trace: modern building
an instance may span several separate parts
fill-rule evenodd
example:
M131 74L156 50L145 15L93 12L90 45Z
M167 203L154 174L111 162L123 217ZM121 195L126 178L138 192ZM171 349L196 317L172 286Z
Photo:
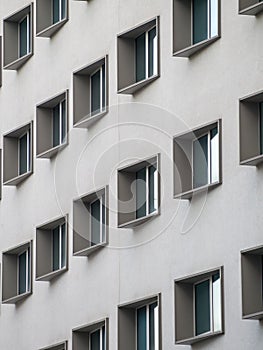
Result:
M255 0L147 0L143 1L107 0L2 0L0 4L1 38L0 96L1 168L0 230L1 270L0 350L176 350L192 348L196 350L260 350L263 342L263 263L262 203L263 193L263 48L261 44L263 25L263 2Z

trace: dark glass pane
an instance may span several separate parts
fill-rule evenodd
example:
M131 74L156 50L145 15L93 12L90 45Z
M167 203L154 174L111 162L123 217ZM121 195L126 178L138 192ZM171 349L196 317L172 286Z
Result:
M149 169L149 213L151 213L157 210L157 189L156 176L157 170L155 166L150 166Z
M193 143L193 187L195 188L203 186L207 184L208 182L208 135L205 135L196 140Z
M208 10L207 1L209 0L193 0L193 44L195 44L204 40L208 38Z
M61 19L64 19L66 16L66 0L61 0Z
M94 245L100 243L100 201L99 199L97 200L91 204L91 241L92 245Z
M136 218L138 218L142 217L146 215L146 168L144 168L136 172Z
M59 19L60 6L59 4L60 0L53 0L53 23L55 23L59 22L60 18Z
M94 114L100 112L100 71L99 69L96 73L91 76L91 113Z
M53 230L53 271L58 270L60 268L59 261L60 250L59 237L59 226L54 229Z
M103 64L102 67L102 108L105 109L106 103L106 87L105 72L105 64Z
M210 291L209 280L200 283L196 285L195 286L195 319L196 335L202 334L206 332L210 331Z
M145 33L143 33L143 34L136 38L135 42L136 48L136 80L137 82L142 80L146 78L146 61L145 42Z
M66 100L62 101L62 128L62 142L64 142L66 134L66 101L64 101Z
M25 252L18 256L19 262L18 261L19 266L19 270L18 293L21 294L26 292L27 290L27 270L26 266L27 262L26 260L27 256L26 252Z
M102 329L102 350L105 350L106 345L105 332L105 326L103 326Z
M263 103L260 103L260 153L263 154Z
M155 47L156 43L155 41L156 35L156 27L155 27L149 31L148 36L148 75L149 77L155 74L156 74L155 69L154 69L156 64L155 59L156 61L156 50L157 48Z
M103 195L101 199L102 201L102 240L104 243L105 239L105 220L106 212L106 208L104 202L105 204L105 195Z
M61 244L61 268L65 267L66 265L66 231L65 233L66 227L64 223L61 227L61 241L62 239Z
M149 306L149 350L155 350L157 344L155 343L159 340L156 339L156 335L157 336L155 332L156 324L157 320L155 318L155 311L158 306L157 301Z
M98 330L90 334L90 341L91 349L89 350L100 350L100 330Z
M212 282L213 282L217 281L220 277L220 273L218 272L216 273L212 276Z
M26 173L28 170L28 159L27 161L28 153L27 138L27 134L26 134L20 138L19 141L19 173L20 175Z
M19 24L19 56L21 57L27 54L28 52L27 46L28 44L28 34L27 30L28 24L27 25L28 17L25 17Z
M60 106L58 103L53 109L53 147L55 147L59 145L60 143Z
M137 350L146 350L146 349L147 339L146 341L147 336L146 331L147 333L146 318L146 306L137 310Z

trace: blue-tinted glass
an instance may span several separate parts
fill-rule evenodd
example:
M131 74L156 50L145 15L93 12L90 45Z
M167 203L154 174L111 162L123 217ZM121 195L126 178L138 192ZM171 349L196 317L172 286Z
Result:
M65 267L66 265L66 234L65 230L66 230L65 224L64 223L61 227L61 268Z
M27 54L28 52L28 17L25 17L19 24L19 57L21 57Z
M64 142L66 134L66 101L64 101L66 100L62 101L61 105L62 111L62 136L61 134L62 140L60 141Z
M60 143L60 106L58 103L53 109L53 147L55 147L59 145Z
M66 0L61 0L61 19L64 19L66 16Z
M136 218L138 218L142 217L146 215L146 168L144 168L136 172Z
M158 306L157 301L149 306L149 350L155 350L156 348L157 342L155 330L156 330L156 322L157 320L155 318L155 311Z
M152 165L152 166L149 167L149 213L151 213L157 210L157 191L156 176L155 176L157 171L156 167Z
M102 108L105 109L106 103L106 87L105 72L105 64L103 64L102 67Z
M147 339L147 334L146 315L146 306L137 310L137 350L146 350L146 346L147 342L146 337Z
M155 74L156 74L155 69L156 61L155 63L156 57L156 40L155 42L156 34L156 27L155 27L149 31L148 36L148 75L149 77Z
M19 285L18 292L20 294L25 293L27 290L27 270L26 266L27 262L26 260L27 256L26 252L25 252L18 256L19 262L18 260L19 270L19 276L18 287Z
M90 341L91 349L89 350L100 350L100 330L98 330L90 334Z
M208 38L208 10L207 1L209 0L193 0L193 44L195 44L204 40Z
M58 22L59 22L60 18L60 0L53 0L53 22L54 24Z
M99 69L96 73L91 76L91 113L94 114L100 112L100 71Z
M59 233L59 226L54 229L53 230L53 271L58 270L60 268L59 261L60 249L60 245L59 240L60 242Z
M27 134L26 134L20 138L19 141L19 175L26 173L28 170L28 153L27 138Z
M94 245L100 243L100 201L99 199L97 200L91 204L91 241L92 245Z
M196 285L195 286L195 319L196 335L202 334L207 332L210 331L210 286L209 279L205 281L200 283Z
M196 140L193 143L193 187L195 188L203 186L207 184L208 182L208 135L205 135Z
M263 104L261 101L260 106L260 153L263 154Z
M146 78L146 61L145 42L145 33L143 33L143 34L136 38L135 42L136 48L136 80L137 82L142 80Z

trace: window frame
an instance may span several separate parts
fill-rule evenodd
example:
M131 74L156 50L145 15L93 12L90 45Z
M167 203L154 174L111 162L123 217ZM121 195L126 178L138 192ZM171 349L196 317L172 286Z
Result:
M89 96L90 100L90 113L89 113L91 117L94 117L103 113L106 111L106 67L105 63L104 63L92 73L90 75L90 92ZM100 72L100 106L99 110L92 111L92 78L99 70ZM104 70L105 78L104 76L105 85L103 88L103 65L104 66ZM105 101L105 105L103 108L103 89L104 91Z
M104 349L106 349L106 329L105 324L100 327L96 329L89 332L89 349L92 350L91 345L91 334L92 334L98 331L99 329L100 333L100 350L103 350L103 327L104 329L105 334L104 337L105 344L104 345Z
M67 265L66 260L68 259L65 259L65 263L62 267L62 261L63 249L62 251L63 241L62 243L63 237L62 226L64 226L64 237L65 241L64 243L65 247L65 251L64 253L66 258L67 254L67 248L66 239L67 241L66 232L66 224L65 222L61 224L60 224L52 229L52 268L53 272L56 272L65 269ZM58 269L54 269L54 262L53 258L54 252L54 231L57 227L59 230L59 267Z
M59 107L59 138L59 143L58 145L54 145L54 129L52 125L52 137L53 143L52 141L53 146L52 148L60 147L66 143L66 134L64 138L63 137L63 120L64 118L65 127L65 131L67 135L67 105L66 96L65 99L61 100L54 108L53 106L53 123L54 121L54 110L58 105ZM65 102L65 109L64 107L65 115L63 115L63 105Z
M17 295L21 295L26 294L30 291L30 273L31 275L30 268L30 253L29 251L30 247L28 247L28 248L17 254ZM19 257L25 253L26 253L26 264L25 269L26 267L26 272L25 279L26 291L22 293L19 292L20 284L20 279L19 277L20 269Z
M18 26L18 57L21 58L25 57L26 56L30 53L30 16L31 15L27 14L20 20L19 19ZM20 55L21 45L20 40L21 24L26 18L27 20L27 24L26 41L27 46L26 49L26 54L21 56Z
M21 176L26 174L30 172L30 165L31 161L30 146L30 129L18 137L18 176ZM21 145L20 140L26 135L27 137L27 161L26 168L27 168L26 172L22 173L20 173L20 161Z
M89 203L90 222L90 228L89 226L90 232L90 236L91 246L93 246L97 245L97 244L93 244L92 239L93 234L92 229L92 221L93 215L92 217L91 210L92 204L93 204L98 201L100 202L100 241L98 244L104 244L105 242L105 238L103 241L103 234L105 237L106 233L106 225L105 221L103 224L103 210L104 212L104 219L106 222L106 213L105 198L105 194L102 194L102 195L95 199ZM103 231L103 227L104 225L104 229Z
M57 24L64 20L66 18L67 8L67 1L65 0L58 0L59 2L59 20L56 22L54 22L54 1L56 0L52 0L52 12L51 10L52 14L51 13L52 21L52 25L56 25ZM64 2L65 10L65 17L62 17L62 8L63 10L62 2Z

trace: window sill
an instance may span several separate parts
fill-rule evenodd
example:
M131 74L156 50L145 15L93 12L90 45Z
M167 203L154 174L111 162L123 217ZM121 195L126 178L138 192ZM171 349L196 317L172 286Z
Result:
M94 115L92 115L90 114L83 118L78 122L74 124L74 127L77 128L87 128L94 124L96 122L102 117L108 113L108 108L105 109L105 110L101 112Z
M51 158L56 155L68 145L68 144L67 140L66 142L53 148L50 148L52 149L46 151L39 154L37 154L37 158Z
M223 183L220 181L219 181L211 184L210 184L197 188L191 190L178 194L174 195L174 199L191 199L195 193L200 193L204 191L208 190L208 191L216 187L217 187Z
M148 221L154 217L158 216L160 214L159 211L159 210L156 211L146 216L136 219L133 220L122 224L118 224L118 228L133 228L138 226Z
M44 29L36 34L37 37L41 37L50 38L68 21L68 18L66 18Z
M14 304L24 299L33 293L31 292L33 291L29 291L29 292L24 293L13 297L5 300L2 300L2 303L5 304Z
M221 331L205 333L206 334L200 334L202 335L192 337L184 340L176 341L176 344L181 345L191 345L195 343L209 338L214 336L221 335L224 333L222 330Z
M132 94L143 88L145 86L156 80L158 77L159 79L159 74L158 74L151 77L140 81L126 87L118 90L117 93L120 94Z
M212 38L208 39L207 39L203 41L196 44L192 45L188 47L175 52L173 54L174 57L188 57L188 58L197 52L201 50L207 46L211 44L220 38L220 35L218 35Z
M4 182L3 185L11 185L15 186L22 182L23 181L33 173L32 169L31 171L27 172L28 173L23 174L11 179Z
M4 66L4 69L14 70L18 70L21 66L25 64L25 63L33 54L31 51L30 53L22 57L21 57L14 61Z
M243 165L256 166L260 163L263 162L263 154L261 154L259 155L242 161L240 161L240 165Z
M242 319L245 320L259 320L263 319L263 311L259 311L261 312L251 313L253 314L242 315Z
M67 271L69 269L66 267L63 268L58 270L56 270L42 276L38 277L36 277L36 281L49 281L61 274Z
M97 244L84 249L77 252L75 252L74 251L73 256L87 256L87 257L99 249L100 249L106 246L107 244L107 242L104 242Z
M263 3L261 2L259 3L257 3L244 9L239 11L239 14L242 15L256 15L260 12L263 11Z

